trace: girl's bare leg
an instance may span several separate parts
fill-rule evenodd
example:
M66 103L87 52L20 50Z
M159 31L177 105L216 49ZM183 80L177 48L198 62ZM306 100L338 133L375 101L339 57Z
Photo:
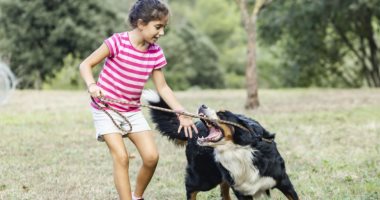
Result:
M128 136L135 145L142 159L143 163L138 173L134 193L136 197L142 197L144 192L152 177L156 168L158 161L159 157L158 150L156 144L154 140L153 131L146 131L142 132L128 134Z
M107 134L103 136L106 143L108 147L113 160L113 169L114 181L120 200L131 200L131 190L128 169L129 171L129 160L128 153L121 134Z

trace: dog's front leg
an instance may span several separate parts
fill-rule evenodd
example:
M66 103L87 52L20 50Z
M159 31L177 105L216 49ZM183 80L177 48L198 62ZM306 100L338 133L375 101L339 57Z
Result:
M196 191L194 192L187 192L187 200L196 200L196 197L198 192Z
M230 187L228 183L224 181L220 184L220 187L222 200L231 200L231 199L229 191Z

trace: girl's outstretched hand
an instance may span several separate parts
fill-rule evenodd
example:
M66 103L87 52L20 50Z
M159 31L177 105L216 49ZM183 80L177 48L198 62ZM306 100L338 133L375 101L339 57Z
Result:
M192 138L192 132L194 129L195 133L199 133L198 132L197 128L193 122L192 118L188 116L182 115L178 115L178 118L180 122L180 127L179 125L178 133L180 133L183 127L185 134L185 136L188 137Z

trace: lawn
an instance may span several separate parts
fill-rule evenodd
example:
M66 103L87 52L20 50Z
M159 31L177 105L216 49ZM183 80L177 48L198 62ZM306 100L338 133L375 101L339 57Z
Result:
M225 109L244 114L257 120L268 130L276 133L276 141L280 152L285 159L288 173L300 197L305 200L328 199L380 199L380 89L283 89L279 90L259 90L261 107L253 111L245 111L243 107L246 93L242 90L198 90L175 93L189 111L194 111L201 103L217 109ZM88 94L83 91L15 91L6 104L0 106L0 199L100 199L118 199L112 176L112 162L105 144L96 141L89 108ZM183 148L177 147L158 134L156 138L160 152L160 160L155 174L145 194L147 200L185 200L184 171L186 164ZM199 194L199 199L210 200L219 198L219 190L217 188L211 191ZM133 183L139 166L141 162L138 156L129 163ZM127 149L133 154L138 154L133 144L126 140ZM273 190L271 199L285 199L278 191ZM144 107L147 118L149 114Z

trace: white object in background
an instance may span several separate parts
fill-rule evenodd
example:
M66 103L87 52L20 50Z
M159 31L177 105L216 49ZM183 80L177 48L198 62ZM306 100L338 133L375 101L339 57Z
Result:
M15 76L6 64L0 61L0 105L5 104L11 93L11 92L15 90L17 82L17 80Z

